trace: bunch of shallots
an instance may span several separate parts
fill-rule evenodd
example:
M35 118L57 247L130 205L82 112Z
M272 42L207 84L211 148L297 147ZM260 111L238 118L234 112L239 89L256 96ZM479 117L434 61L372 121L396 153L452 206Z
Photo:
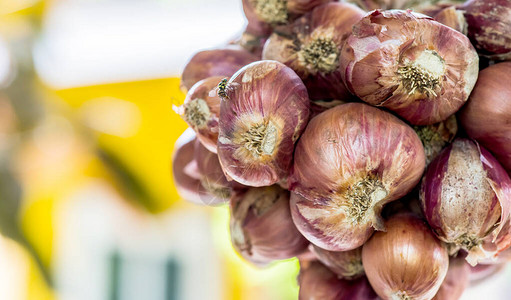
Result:
M184 103L175 109L191 127L176 144L173 162L175 184L182 198L199 204L218 205L229 201L231 214L230 227L233 248L245 259L259 266L294 257L300 260L299 299L458 299L466 288L499 271L511 256L511 15L511 0L471 0L464 3L430 1L417 6L417 1L355 1L351 3L323 0L244 0L243 5L248 24L240 38L223 48L198 52L183 70L182 87L188 92Z

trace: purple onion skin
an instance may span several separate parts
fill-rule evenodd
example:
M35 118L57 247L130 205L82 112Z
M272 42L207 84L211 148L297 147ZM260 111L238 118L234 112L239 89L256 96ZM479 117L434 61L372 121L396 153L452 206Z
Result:
M481 71L479 78L469 99L467 105L465 105L459 115L461 124L469 136L477 141L495 155L504 168L511 172L511 95L511 87L509 83L511 78L511 62L501 62L493 65Z
M287 259L304 253L309 245L309 243L298 231L294 225L291 218L289 208L289 192L275 185L270 187L250 188L243 191L239 191L234 193L231 199L231 219L230 223L231 233L231 238L234 248L247 260L257 265L261 266L276 260Z
M433 299L434 300L458 300L462 295L465 289L468 287L470 279L469 280L470 270L470 265L466 263L464 257L460 256L456 257L451 257L449 260L449 267L445 278L439 290Z
M353 26L353 32L347 39L343 47L341 55L342 76L347 88L365 102L377 106L382 106L393 111L413 125L427 125L440 122L459 110L467 100L477 78L479 57L467 37L458 31L441 24L426 16L408 11L393 10L385 11L376 10L366 15L363 19ZM424 71L426 64L442 70L435 74ZM423 66L416 69L416 64ZM430 57L425 60L420 57ZM432 76L428 81L426 76Z
M362 247L353 250L336 252L332 251L328 251L313 245L311 245L312 249L319 261L323 263L326 266L340 278L350 280L359 278L364 276L364 271L362 263Z
M307 87L310 98L314 100L330 98L334 98L342 100L346 100L352 97L342 81L340 64L337 59L328 70L323 69L319 69L311 64L307 64L300 57L303 48L311 42L314 36L330 39L335 43L337 54L339 57L342 46L346 38L351 32L351 27L364 15L364 11L355 6L348 3L336 3L334 2L321 5L315 8L309 13L304 15L286 28L286 35L272 34L268 40L263 50L263 59L272 59L280 61L293 69L302 79ZM332 31L328 35L323 32Z
M195 148L197 144L200 144L195 137L195 132L190 128L177 140L172 161L172 171L174 183L179 196L183 199L195 204L208 205L218 205L226 202L228 199L222 198L212 195L209 191L205 189L201 182L202 173L200 173L195 160Z
M197 141L195 144L194 155L197 165L197 169L200 175L201 186L210 194L217 198L214 204L224 203L228 202L233 190L240 190L248 188L234 181L228 181L224 174L218 158L218 155L208 150L201 142Z
M403 197L417 185L424 170L425 160L422 143L413 129L391 114L362 103L348 103L330 109L312 119L296 147L293 168L289 177L290 189L293 193L291 197L291 211L295 223L304 236L317 246L330 251L346 251L360 247L370 236L374 229L385 230L380 214L383 205ZM362 204L360 212L356 194L359 187L367 183L376 187L370 192L371 202L366 205Z
M499 59L511 60L511 0L472 0L466 2L462 7L468 26L468 35L476 48L481 54Z
M470 251L466 260L473 264L497 254L502 251L502 247L508 247L508 231L502 228L508 228L511 199L511 180L501 165L487 150L470 140L459 138L441 152L429 166L421 184L420 198L425 217L436 235L442 240L448 243L454 243L453 238L462 232L455 231L456 224L452 224L452 217L445 217L442 208L443 204L449 204L449 195L443 195L442 190L444 183L444 178L447 178L448 174L460 176L458 181L465 179L464 174L452 174L450 162L454 145L460 145L460 152L462 147L469 147L478 151L481 163L486 176L486 180L494 193L488 211L480 211L475 208L477 203L478 199L451 199L452 203L458 204L448 208L450 212L458 212L460 225L469 218L474 218L478 223L480 227L465 230L478 230L477 237L480 238L481 246L473 246L474 251ZM465 189L473 189L478 182L464 181ZM496 209L500 209L500 217L497 224L489 222L496 222ZM455 164L460 164L460 160L451 162L454 169ZM483 217L484 213L483 223L478 219Z
M234 47L230 48L207 50L196 53L190 60L184 68L181 79L181 87L186 91L192 88L193 85L199 81L214 76L221 76L230 77L242 67L250 63L258 60L258 57L254 55L242 48Z
M315 300L319 299L324 300L375 300L380 299L373 290L368 281L367 278L363 277L353 281L340 279L326 267L319 262L307 262L307 267L303 263L298 280L300 290L298 300Z
M220 114L219 136L217 148L220 161L227 176L247 186L269 186L286 180L291 164L295 144L303 131L309 119L310 107L307 91L301 80L291 69L276 61L259 61L246 66L240 70L230 79L225 90L226 96L221 103ZM259 134L263 136L258 142L250 131L262 128Z

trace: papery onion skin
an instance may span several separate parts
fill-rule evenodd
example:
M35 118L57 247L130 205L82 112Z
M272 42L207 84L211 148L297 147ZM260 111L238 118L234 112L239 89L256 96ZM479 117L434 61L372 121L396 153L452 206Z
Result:
M200 175L201 186L211 195L216 197L215 204L228 202L234 189L242 189L247 188L242 185L234 181L228 181L224 174L217 155L204 147L202 143L196 142L194 150L194 158L197 164L197 169Z
M233 179L245 185L252 186L268 186L286 180L291 163L295 143L303 131L309 119L310 107L307 91L301 80L291 69L276 61L261 61L245 66L230 79L225 89L225 96L221 104L218 149L219 158L225 173Z
M364 276L364 271L362 263L362 248L360 247L356 249L348 251L338 252L328 251L313 245L312 246L312 250L315 254L319 261L323 263L326 266L340 278L350 280L358 278Z
M470 276L470 265L466 263L464 257L459 256L457 257L451 257L449 260L449 267L445 278L439 290L433 299L434 300L458 300L462 295L464 291L468 286L470 281L469 274Z
M339 62L339 57L342 46L346 38L351 32L351 27L366 13L357 7L347 3L328 3L317 7L291 24L282 33L276 32L270 36L263 50L263 59L270 59L280 61L293 69L302 79L307 87L311 99L315 100L329 98L335 98L343 100L349 98L350 94L343 83L341 77L341 70Z
M209 77L218 76L229 77L231 76L242 67L250 63L258 60L258 57L240 47L228 47L221 49L205 50L197 53L188 61L182 73L181 82L181 88L186 91L192 88L193 85L200 81Z
M501 251L500 241L499 234L509 221L509 213L511 202L511 180L497 160L486 150L471 140L458 138L450 145L430 164L421 184L420 198L425 217L438 238L453 245L453 250L461 248L469 252L466 259L472 265Z
M431 299L438 291L446 275L449 263L448 253L442 243L437 240L424 221L411 214L399 214L389 219L386 223L387 232L376 232L362 248L362 258L365 271L369 281L377 294L384 299L412 299L416 300Z
M234 193L230 203L231 207L231 218L230 222L231 236L232 243L237 252L241 254L245 259L257 265L263 265L276 260L287 259L303 253L307 250L309 243L297 230L292 221L289 209L289 192L275 185L274 186L257 188L250 188L244 191L239 191Z
M385 107L393 111L414 125L427 125L443 121L458 110L466 101L477 79L479 58L468 38L460 32L441 24L422 14L399 10L383 11L376 10L366 16L353 27L353 32L344 45L341 55L341 64L343 80L350 91L364 101L372 105Z
M324 300L375 300L379 299L365 277L363 277L353 281L340 279L331 271L319 262L301 262L301 268L298 280L300 288L298 300L315 300L319 299Z
M197 167L197 163L194 159L195 153L195 146L199 143L196 139L194 131L189 128L180 136L176 143L172 160L172 172L174 184L179 195L183 199L196 204L216 205L224 203L226 199L217 197L209 193L209 191L205 189L201 183L201 175Z
M175 108L176 111L196 133L199 140L209 151L216 153L217 151L218 127L220 107L220 98L217 94L216 89L218 85L224 77L222 76L214 76L197 82L188 92L185 100L182 106Z
M502 62L491 66L485 69L480 72L479 78L467 104L460 113L460 118L461 124L469 136L477 141L487 149L492 152L502 165L509 171L511 171L511 89L510 81L511 79L511 62Z
M471 40L480 54L493 58L503 60L511 60L511 0L494 0L490 1L484 0L469 0L463 6L464 14L468 24L468 35Z
M458 129L457 121L454 114L444 121L430 125L420 126L415 126L413 127L416 132L421 140L423 144L425 152L426 158L426 166L428 166L431 161L454 139L457 133Z
M457 10L455 6L451 6L446 8L435 14L434 19L439 22L456 30L466 35L468 31L468 25L462 11L461 10Z
M362 103L348 103L330 109L312 119L298 142L295 152L293 169L289 178L290 188L293 193L291 197L291 209L294 221L298 228L310 242L329 251L346 251L360 247L370 236L374 229L384 230L380 214L383 205L404 196L416 186L424 170L425 160L422 143L413 129L391 114Z

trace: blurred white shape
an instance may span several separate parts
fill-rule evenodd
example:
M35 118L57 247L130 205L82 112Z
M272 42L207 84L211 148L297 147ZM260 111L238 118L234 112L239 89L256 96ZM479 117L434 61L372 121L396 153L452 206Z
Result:
M0 36L0 89L6 87L12 80L14 76L13 60L7 44Z
M141 114L137 106L133 103L121 99L110 97L94 98L86 102L80 108L81 114L85 124L97 131L125 138L135 135L139 130L141 123Z
M0 299L19 300L26 299L26 287L28 280L28 264L27 264L29 257L23 252L21 247L13 241L0 236Z
M136 80L178 76L189 58L197 51L222 45L243 29L244 21L240 0L213 0L179 1L167 4L156 1L110 1L97 2L85 1L57 1L49 10L44 20L43 32L34 49L34 60L37 72L46 83L55 88L63 88L106 83L132 81Z
M215 249L210 230L211 226L209 217L205 208L193 207L177 207L168 213L157 216L149 216L127 204L106 182L91 180L68 199L61 201L56 210L54 267L56 279L56 289L59 300L165 300L169 299L192 300L200 299L217 300L222 299L222 289L225 285L221 276L221 259ZM174 273L169 271L169 261L175 264Z
M509 262L505 269L497 274L495 274L483 282L475 286L467 288L460 299L461 300L478 300L482 299L495 300L506 300L511 299L511 285L509 284L511 277L511 266Z

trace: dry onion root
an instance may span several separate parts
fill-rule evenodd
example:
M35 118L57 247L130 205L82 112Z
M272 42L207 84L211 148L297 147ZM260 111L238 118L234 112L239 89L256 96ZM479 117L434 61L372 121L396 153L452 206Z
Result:
M444 121L435 124L422 126L415 126L413 127L416 132L421 140L423 144L425 152L426 158L426 166L453 140L457 133L458 129L457 121L455 115L453 115Z
M200 81L194 85L188 92L183 105L179 107L175 108L175 110L196 133L199 140L209 151L216 153L217 151L218 127L220 107L220 99L217 95L216 89L218 85L224 77L220 76L214 76Z
M230 226L232 243L235 249L246 259L254 264L263 265L276 260L291 258L305 252L309 243L297 230L292 221L289 208L289 192L277 186L275 186L256 188L250 188L244 191L235 192L231 200L231 217Z
M421 185L420 198L425 217L439 239L451 245L451 253L461 249L468 251L467 261L473 266L482 260L493 257L510 245L509 218L511 202L511 180L502 167L490 153L474 142L466 139L457 139L440 154L429 166Z
M273 27L281 25L285 25L297 17L311 10L315 7L322 4L333 1L334 0L243 0L243 6L245 14L250 24L260 22L267 24Z
M263 59L270 59L280 61L293 69L302 79L307 87L311 99L315 100L329 98L347 100L350 96L341 79L341 70L339 61L341 49L346 37L350 34L352 26L364 16L364 11L353 5L346 3L328 3L315 8L309 13L298 19L280 32L273 33L268 40L263 50Z
M443 121L458 110L466 101L476 82L479 68L478 64L479 60L477 53L466 36L455 30L439 23L424 15L400 10L382 11L377 10L367 15L353 27L353 32L344 45L341 55L341 64L343 79L349 90L364 101L372 105L388 108L415 125L427 125Z
M350 280L340 279L331 271L319 262L315 261L300 261L300 273L298 279L298 283L300 287L298 300L305 300L375 300L379 299L365 277L360 278L356 280Z
M310 242L329 251L347 251L361 246L370 236L374 229L384 230L380 214L384 205L405 195L412 190L419 181L424 169L425 161L424 152L421 142L413 129L391 114L361 103L348 103L330 109L312 119L298 143L295 151L293 168L289 180L291 192L291 209L294 221L298 228Z
M389 219L386 223L387 232L376 232L370 240L363 246L362 259L365 271L371 285L379 296L384 299L409 300L424 300L433 298L439 289L447 273L449 262L447 251L441 242L437 240L424 221L411 214L399 214Z
M240 70L226 83L218 89L223 98L220 111L220 120L218 144L218 154L225 173L231 178L245 185L252 186L266 186L285 182L290 168L295 144L303 131L309 119L310 107L306 89L299 77L289 68L277 61L259 61L246 66Z

